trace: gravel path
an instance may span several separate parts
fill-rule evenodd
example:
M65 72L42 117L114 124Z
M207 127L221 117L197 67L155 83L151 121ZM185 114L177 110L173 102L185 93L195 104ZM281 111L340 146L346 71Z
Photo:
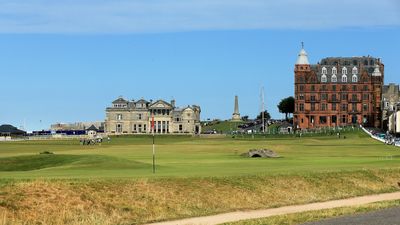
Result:
M268 209L262 210L242 211L220 214L215 215L211 216L197 217L173 221L162 222L158 223L148 224L151 225L209 225L218 224L243 220L262 218L273 216L289 214L310 211L335 208L342 207L354 206L366 204L383 201L396 200L400 200L400 192L394 192L396 193L391 193L374 195L358 197L347 199L330 201L326 202L314 203L302 205L288 206L277 208Z

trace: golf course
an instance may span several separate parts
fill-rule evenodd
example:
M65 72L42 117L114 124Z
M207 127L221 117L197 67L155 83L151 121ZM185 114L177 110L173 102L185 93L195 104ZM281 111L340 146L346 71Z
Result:
M156 172L152 171L152 136L123 136L115 137L98 145L80 145L79 140L20 141L0 143L0 224L93 224L138 224L249 209L261 209L289 205L323 201L371 194L397 191L400 171L400 149L377 142L361 131L356 130L343 133L340 139L334 134L308 134L298 138L290 135L272 136L230 136L226 137L155 136L156 162ZM240 155L251 149L269 149L279 154L280 158L247 158Z

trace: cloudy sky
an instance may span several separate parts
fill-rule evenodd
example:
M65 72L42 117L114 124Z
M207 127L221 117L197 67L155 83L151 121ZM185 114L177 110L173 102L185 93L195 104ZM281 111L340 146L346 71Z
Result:
M382 58L385 64L385 81L399 83L400 71L397 67L400 35L400 0L338 0L334 1L314 0L282 0L278 1L244 0L109 0L51 0L0 0L0 74L3 93L0 97L0 123L10 123L20 127L25 123L28 130L46 128L50 123L100 120L104 120L104 108L115 98L122 94L127 98L168 99L175 98L178 105L201 104L203 111L202 117L228 119L232 113L234 95L239 95L242 114L254 117L259 109L259 88L265 85L267 105L274 117L282 117L275 107L281 98L293 95L293 65L300 47L300 42L304 41L312 64L324 57L335 56L370 55Z

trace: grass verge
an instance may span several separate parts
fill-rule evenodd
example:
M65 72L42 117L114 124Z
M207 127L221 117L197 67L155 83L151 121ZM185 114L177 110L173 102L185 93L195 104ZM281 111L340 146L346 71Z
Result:
M290 174L285 175L241 176L196 178L159 178L121 179L39 180L8 180L0 186L0 220L7 221L3 224L141 224L155 221L170 220L182 218L207 215L245 209L259 209L332 200L372 194L398 191L397 182L400 169L381 169L320 173L316 172L296 175Z

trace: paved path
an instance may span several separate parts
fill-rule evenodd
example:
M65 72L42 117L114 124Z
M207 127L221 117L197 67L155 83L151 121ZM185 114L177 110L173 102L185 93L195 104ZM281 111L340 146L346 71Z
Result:
M350 216L342 217L331 219L324 220L317 222L313 222L302 224L305 225L400 225L400 207L395 207L397 208L392 208L363 214Z
M261 210L243 211L227 213L210 216L199 217L184 219L182 220L170 221L150 224L153 225L211 225L237 221L241 220L245 220L269 217L272 216L282 215L295 213L325 209L330 209L340 207L344 207L353 206L372 203L375 202L393 200L400 200L400 192L391 193L374 195L353 198L341 200L337 200L325 202L291 206Z

